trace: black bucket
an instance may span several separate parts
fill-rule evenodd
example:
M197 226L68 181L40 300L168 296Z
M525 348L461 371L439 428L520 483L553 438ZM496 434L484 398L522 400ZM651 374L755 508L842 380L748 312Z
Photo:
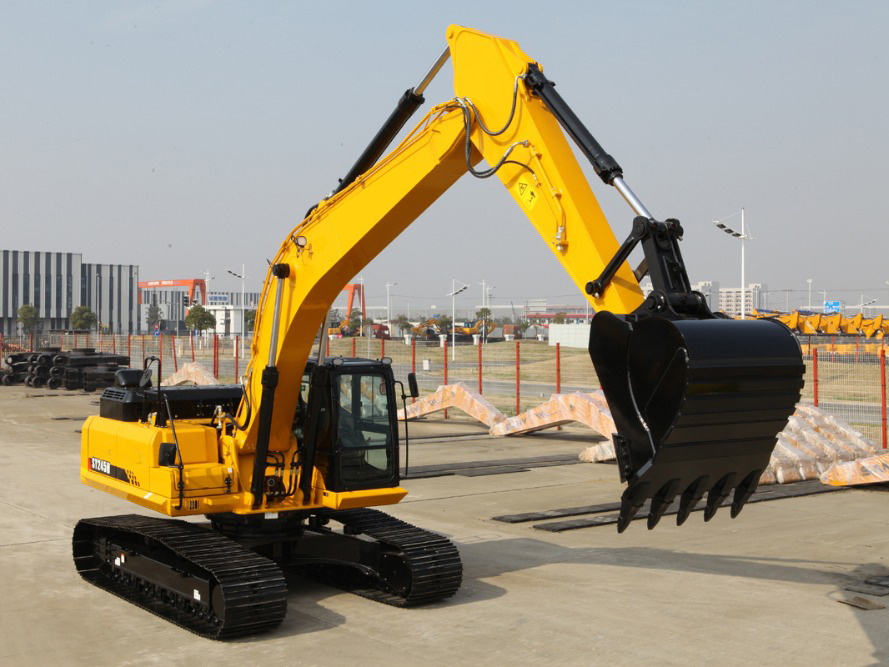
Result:
M622 496L618 529L621 533L646 501L651 500L647 525L652 529L677 496L681 499L676 522L681 525L704 495L708 494L704 520L709 520L733 490L732 517L736 516L755 489L775 445L777 434L784 429L799 400L805 370L799 344L787 326L772 320L690 319L676 321L650 315L630 324L608 312L599 312L592 321L589 350L618 431L614 441L622 481L629 483Z

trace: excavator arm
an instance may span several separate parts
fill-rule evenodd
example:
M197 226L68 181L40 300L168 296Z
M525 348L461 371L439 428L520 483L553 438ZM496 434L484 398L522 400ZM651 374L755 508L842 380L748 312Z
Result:
M678 245L683 229L677 220L657 221L625 183L620 165L593 138L544 74L542 68L514 42L453 25L447 32L448 48L419 87L406 91L393 115L337 189L311 210L286 238L270 266L258 315L247 393L238 418L247 423L235 436L239 456L258 452L253 465L254 509L260 508L266 453L289 450L298 389L294 382L279 383L277 378L299 378L327 310L346 280L360 271L462 175L498 178L596 311L589 348L618 427L616 441L622 479L630 483L623 499L621 530L648 499L652 501L649 524L653 525L677 495L681 495L680 523L706 493L708 519L734 489L734 515L754 490L776 439L799 397L803 368L798 345L786 327L771 321L733 322L713 317L700 294L692 292ZM636 213L631 232L622 244L615 238L565 136L572 138L605 183L613 185ZM380 159L381 150L422 99L422 90L448 56L453 60L455 98L432 108L399 145ZM641 244L646 258L635 273L625 260ZM656 290L645 300L638 279L649 272ZM308 495L310 468L305 464L300 486ZM488 168L476 168L484 158Z

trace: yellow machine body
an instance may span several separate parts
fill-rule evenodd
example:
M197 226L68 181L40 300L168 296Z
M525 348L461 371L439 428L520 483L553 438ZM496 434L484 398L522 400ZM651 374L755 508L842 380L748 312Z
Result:
M224 437L220 443L217 430L209 425L179 420L176 424L176 438L182 457L183 502L180 507L178 485L181 475L177 467L157 465L162 444L174 442L172 429L139 422L125 422L93 415L87 419L82 430L81 463L81 481L90 486L169 516L201 515L222 512L244 512L246 503L238 478L238 459L233 454L231 438ZM314 480L317 490L313 503L301 503L301 509L349 509L398 503L408 492L400 487L344 492L329 491L323 487L323 476Z
M172 429L153 426L149 423L127 422L95 416L88 418L82 431L81 464L81 480L95 488L117 495L142 506L173 516L234 510L242 500L238 494L229 491L237 487L235 467L219 462L218 431L205 425L181 421L176 424L177 437L183 465L184 507L177 511L179 472L177 468L158 465L161 444L173 441Z

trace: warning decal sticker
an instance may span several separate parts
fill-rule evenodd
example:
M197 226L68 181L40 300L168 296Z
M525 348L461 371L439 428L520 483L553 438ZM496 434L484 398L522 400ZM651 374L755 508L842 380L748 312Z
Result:
M524 176L519 178L516 188L516 191L520 200L531 210L537 202L539 195L536 189L527 177Z

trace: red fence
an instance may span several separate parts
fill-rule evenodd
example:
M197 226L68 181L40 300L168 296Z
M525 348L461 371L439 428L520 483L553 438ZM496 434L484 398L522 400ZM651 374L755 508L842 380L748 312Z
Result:
M489 342L482 345L445 343L394 339L343 338L324 341L327 355L375 358L391 357L397 379L405 381L409 372L415 372L422 394L432 392L440 385L459 382L476 389L505 414L515 414L540 404L556 393L594 390L599 386L587 349L564 348L535 340ZM887 421L886 352L889 341L864 341L840 342L828 339L802 343L807 370L803 399L842 419L885 448L889 437ZM63 349L92 348L104 352L127 352L133 366L141 366L141 360L149 355L161 358L163 374L166 378L187 362L197 362L224 383L239 382L250 361L252 340L206 336L143 335L117 336L84 333L78 334L30 335L0 338L3 355L49 345ZM452 412L446 417L463 417Z

